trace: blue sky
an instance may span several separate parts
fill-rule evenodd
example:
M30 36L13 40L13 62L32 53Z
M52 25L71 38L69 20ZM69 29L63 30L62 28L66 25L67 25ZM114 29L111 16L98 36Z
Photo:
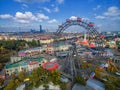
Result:
M40 24L42 25L44 29L48 29L50 31L56 31L56 30L61 23L65 22L66 19L69 18L73 19L77 17L80 17L88 21L89 22L93 21L98 28L99 26L99 31L120 31L120 0L0 0L0 31L27 31L31 29L34 29L38 30ZM76 31L82 29L79 27L74 27Z

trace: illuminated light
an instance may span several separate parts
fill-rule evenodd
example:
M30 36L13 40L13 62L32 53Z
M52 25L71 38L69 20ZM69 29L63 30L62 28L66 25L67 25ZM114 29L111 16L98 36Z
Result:
M75 54L74 56L76 56Z
M27 78L23 80L25 81L23 82L29 81L31 79Z

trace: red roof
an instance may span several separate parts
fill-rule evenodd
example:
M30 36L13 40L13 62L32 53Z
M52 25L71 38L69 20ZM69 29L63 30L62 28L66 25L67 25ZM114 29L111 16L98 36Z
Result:
M105 36L103 35L101 35L100 38L105 38Z
M51 71L57 69L58 68L58 64L54 62L47 62L42 65L43 68Z
M34 61L32 62L30 62L29 65L39 64L37 63L39 62Z
M0 75L0 78L5 79L5 75Z
M49 45L47 45L47 48L51 48L51 46Z
M97 46L95 44L95 43L92 43L88 46L92 48Z
M46 36L40 36L40 39L43 40L47 40L49 38Z
M88 42L89 41L85 40L80 43L83 45L88 45Z

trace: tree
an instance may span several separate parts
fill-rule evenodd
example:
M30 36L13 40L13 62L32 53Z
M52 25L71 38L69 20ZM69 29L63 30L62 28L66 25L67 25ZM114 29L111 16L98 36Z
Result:
M86 85L86 82L84 78L80 76L76 76L75 79L76 82L83 85Z
M16 85L14 80L11 80L4 89L5 90L16 90Z
M100 77L101 76L102 68L101 70L98 66L95 70L95 75L96 77Z
M108 90L115 90L115 88L114 84L107 82L105 82L105 89Z
M4 83L4 79L0 78L0 86L1 88Z
M10 60L10 56L4 55L7 56L3 58L3 60L5 63L9 61Z
M5 52L5 48L2 47L4 46L0 46L0 53L4 53Z
M32 87L30 88L35 87L36 87L36 88L40 86L42 84L41 80L42 74L42 68L38 67L40 68L36 68L32 71L30 77L29 75L30 81L30 85L27 87Z
M120 53L120 45L118 45L118 50Z
M15 79L15 83L18 87L19 85L20 87L21 83L19 79Z
M51 72L50 76L53 83L54 84L56 85L59 84L60 78L60 73L56 70L55 70Z
M116 87L120 88L120 78L118 78L114 83Z
M44 89L45 90L49 90L49 85L45 84L43 85Z
M67 88L67 87L66 83L60 83L60 86L61 90L66 90Z
M33 39L31 43L31 45L34 46L32 47L37 46L37 42Z
M116 45L120 45L120 41L116 41Z
M37 40L37 45L40 46L41 46L40 40Z
M18 77L21 82L23 82L26 77L25 72L22 71L18 73Z

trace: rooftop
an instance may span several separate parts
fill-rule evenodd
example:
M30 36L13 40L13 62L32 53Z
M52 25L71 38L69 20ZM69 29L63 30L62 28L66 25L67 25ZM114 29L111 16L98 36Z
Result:
M31 62L40 62L43 60L43 57L30 58L25 58L27 57L24 58L17 62L9 64L7 64L5 68L7 69L12 68L18 67L21 66L25 66L29 64L31 64ZM34 63L32 63L32 64L33 64Z
M72 89L73 90L86 90L86 87L82 85L78 84L75 84Z
M95 89L95 90L99 90L97 89L101 90L105 90L105 85L101 82L97 80L90 78L87 80L87 85Z

